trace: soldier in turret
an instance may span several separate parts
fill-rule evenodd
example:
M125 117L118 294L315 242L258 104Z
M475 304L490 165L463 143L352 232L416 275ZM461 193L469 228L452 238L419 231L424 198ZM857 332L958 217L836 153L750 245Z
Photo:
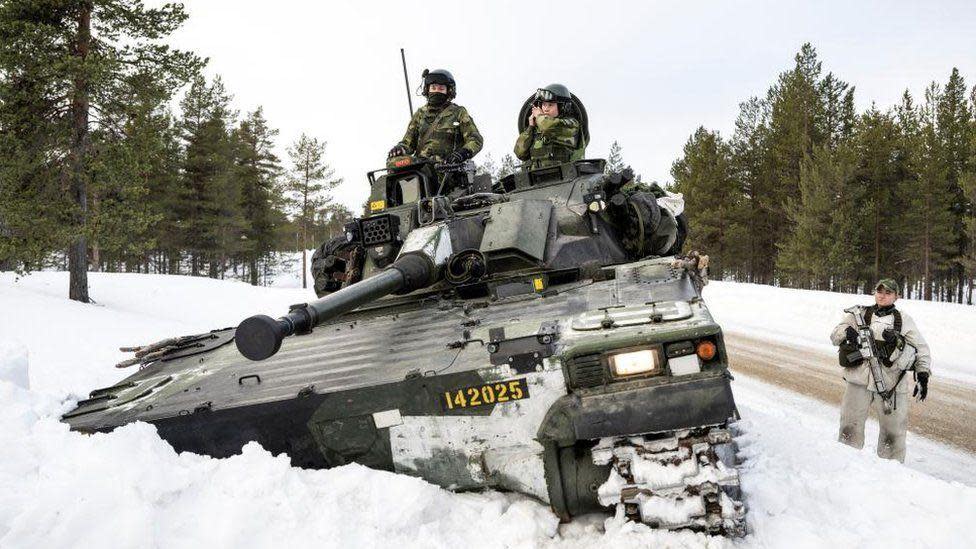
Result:
M389 158L405 155L413 155L441 162L455 164L463 162L473 157L482 149L483 140L472 118L464 107L453 103L456 93L456 83L452 74L447 70L437 69L432 71L425 70L423 74L423 88L422 95L427 98L427 104L421 107L415 112L401 141L389 151Z
M551 84L537 90L527 126L517 139L514 149L516 157L524 161L527 168L533 169L545 167L583 158L587 143L574 107L572 95L567 87L561 84Z

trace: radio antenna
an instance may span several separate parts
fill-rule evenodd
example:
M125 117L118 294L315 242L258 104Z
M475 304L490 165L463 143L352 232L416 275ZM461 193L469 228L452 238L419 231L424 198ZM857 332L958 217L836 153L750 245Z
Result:
M409 110L410 114L410 118L412 118L413 114L412 99L410 93L410 87L409 80L405 58L405 53L403 48L401 48L401 58L403 67L406 89Z

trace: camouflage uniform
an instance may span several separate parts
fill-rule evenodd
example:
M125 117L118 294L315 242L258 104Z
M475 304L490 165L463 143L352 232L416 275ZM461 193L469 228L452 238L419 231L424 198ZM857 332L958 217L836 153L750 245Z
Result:
M526 162L526 167L530 169L542 168L584 158L586 144L583 139L580 122L574 118L551 117L543 115L538 115L535 126L530 125L519 135L514 148L514 152L517 158Z
M464 107L449 102L444 108L437 108L427 105L420 107L413 116L403 138L399 144L406 149L408 153L438 161L444 161L446 157L456 150L463 147L474 156L482 149L483 140L473 120Z
M918 374L930 375L931 354L928 346L913 320L905 312L897 311L893 305L885 312L873 305L873 313L870 319L870 330L883 357L881 371L889 388L894 386L892 413L883 413L882 400L878 395L870 368L866 361L845 368L843 377L847 384L841 406L840 426L838 441L858 449L863 448L865 423L871 407L875 409L879 423L879 434L876 452L879 457L904 462L906 450L906 436L910 403L906 370L913 369ZM856 321L851 313L846 313L841 322L830 335L833 345L841 345L845 340L847 327L856 328ZM902 350L895 352L896 348L886 343L883 336L885 328L896 329L898 316L901 320L900 335L906 343Z

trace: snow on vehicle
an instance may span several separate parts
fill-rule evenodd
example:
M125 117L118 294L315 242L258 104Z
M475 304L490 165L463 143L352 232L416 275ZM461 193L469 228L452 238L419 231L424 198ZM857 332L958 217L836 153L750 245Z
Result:
M370 175L370 213L347 226L344 238L325 244L315 260L319 300L293 306L285 318L252 317L233 328L163 342L140 350L141 370L115 385L97 390L62 418L77 432L107 431L133 421L149 421L175 449L223 457L238 453L246 442L256 441L273 453L286 453L297 467L322 468L351 463L413 475L454 491L491 488L525 493L546 502L564 520L615 505L633 519L655 526L742 535L745 515L730 424L737 419L722 331L701 298L703 258L679 256L684 226L677 197L622 193L628 174L605 175L603 160L585 160L513 174L494 183L464 166L439 166L417 161Z

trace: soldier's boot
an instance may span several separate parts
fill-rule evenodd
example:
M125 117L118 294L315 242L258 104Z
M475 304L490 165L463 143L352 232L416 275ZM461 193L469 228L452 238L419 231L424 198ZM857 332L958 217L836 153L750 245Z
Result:
M877 451L878 456L885 459L893 459L903 463L905 458L906 448L906 437L908 418L908 411L910 400L906 394L895 394L894 408L890 414L884 414L880 405L880 398L874 399L878 402L879 432Z
M858 449L863 448L865 423L872 400L872 395L867 387L848 382L845 391L841 407L840 427L838 441Z

